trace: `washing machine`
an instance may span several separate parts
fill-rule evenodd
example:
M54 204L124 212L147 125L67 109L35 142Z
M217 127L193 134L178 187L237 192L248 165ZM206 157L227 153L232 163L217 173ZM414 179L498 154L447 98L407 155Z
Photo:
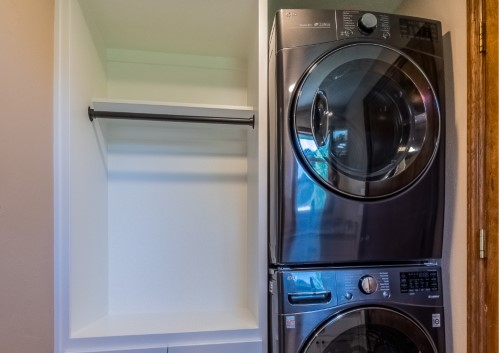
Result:
M269 245L270 263L275 266L329 265L352 263L394 263L423 262L441 257L443 232L445 129L443 43L440 22L428 19L353 10L292 10L279 10L276 15L270 39L269 56Z
M441 272L439 266L432 265L426 266L415 265L399 267L392 266L289 270L271 270L270 300L272 312L270 352L275 353L344 353L348 352L365 353L445 353L445 330Z

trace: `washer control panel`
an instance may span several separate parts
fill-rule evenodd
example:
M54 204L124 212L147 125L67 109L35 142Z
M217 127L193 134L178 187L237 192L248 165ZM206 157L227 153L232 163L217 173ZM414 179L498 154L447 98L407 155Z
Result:
M349 302L363 300L386 299L391 297L391 292L390 273L383 269L378 269L368 269L364 270L360 269L355 269L347 271L338 271L336 278L336 286L339 299L339 303Z
M356 267L347 268L299 269L275 270L273 275L276 282L272 287L271 291L281 297L284 311L289 312L300 312L304 310L318 310L329 307L351 304L396 302L417 305L442 305L442 290L440 266L415 265L402 267L390 266Z
M430 292L438 292L439 288L438 279L438 271L410 271L408 272L400 272L400 292L403 293Z

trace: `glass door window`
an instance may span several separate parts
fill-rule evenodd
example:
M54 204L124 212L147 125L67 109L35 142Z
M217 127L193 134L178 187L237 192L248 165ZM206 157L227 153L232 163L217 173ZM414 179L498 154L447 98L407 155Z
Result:
M365 308L348 312L335 318L324 325L320 330L308 343L302 353L410 353L437 353L436 349L428 336L419 325L409 318L393 310L381 308Z
M406 187L423 174L435 155L439 140L440 118L434 91L425 75L413 61L403 53L387 47L373 44L356 44L333 51L322 58L309 69L297 90L294 102L292 121L297 146L305 166L321 183L341 193L356 197L378 197L390 195Z

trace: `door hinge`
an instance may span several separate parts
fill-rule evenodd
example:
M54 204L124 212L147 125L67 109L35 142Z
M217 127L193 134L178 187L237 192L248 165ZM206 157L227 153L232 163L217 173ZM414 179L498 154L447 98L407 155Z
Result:
M479 234L479 258L481 259L485 259L486 257L486 232L484 229L480 229Z
M479 41L478 39L479 45L479 53L485 53L486 51L485 45L486 29L486 23L483 21L482 20L479 24Z

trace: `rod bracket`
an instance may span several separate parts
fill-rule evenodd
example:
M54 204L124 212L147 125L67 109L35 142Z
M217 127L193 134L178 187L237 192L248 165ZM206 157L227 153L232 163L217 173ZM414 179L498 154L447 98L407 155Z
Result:
M89 105L88 110L88 116L91 122L96 118L94 109L92 109Z

